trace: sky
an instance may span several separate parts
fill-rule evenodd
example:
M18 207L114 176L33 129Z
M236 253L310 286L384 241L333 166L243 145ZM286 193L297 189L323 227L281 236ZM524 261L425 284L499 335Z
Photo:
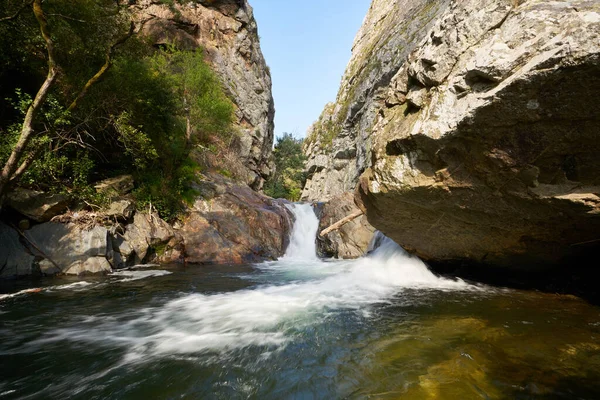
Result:
M298 138L302 138L311 124L317 120L326 103L334 101L346 66L350 59L353 40L361 25L370 5L370 0L250 0L258 25L261 47L267 63L271 71L276 112L275 119L275 134L278 138L285 132L291 133Z

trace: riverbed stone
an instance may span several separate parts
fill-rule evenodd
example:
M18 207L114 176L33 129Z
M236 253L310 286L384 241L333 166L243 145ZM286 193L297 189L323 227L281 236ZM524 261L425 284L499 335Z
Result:
M122 221L131 219L135 211L135 205L131 200L123 199L110 203L108 207L104 210L102 212L105 216L112 219L116 219Z
M193 264L237 264L275 259L284 254L291 226L291 215L282 201L274 200L255 192L247 186L234 183L213 174L212 179L216 185L224 188L224 193L209 200L198 198L184 222L180 231L185 245L185 260Z
M132 224L127 225L123 238L128 244L120 244L119 248L123 247L125 248L130 247L133 251L135 255L135 263L141 263L148 262L155 251L164 247L173 239L175 235L172 227L156 214L141 213L139 212L134 215L134 220ZM129 254L124 257L128 258Z

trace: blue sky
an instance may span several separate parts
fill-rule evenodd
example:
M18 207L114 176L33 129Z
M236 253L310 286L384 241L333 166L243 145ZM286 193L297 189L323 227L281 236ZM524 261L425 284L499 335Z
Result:
M335 99L343 73L351 55L351 49L354 38L360 27L370 5L370 0L250 0L258 25L261 47L272 74L276 113L275 120L275 133L278 137L284 132L289 132L298 137L304 137L307 129L318 117L326 103Z

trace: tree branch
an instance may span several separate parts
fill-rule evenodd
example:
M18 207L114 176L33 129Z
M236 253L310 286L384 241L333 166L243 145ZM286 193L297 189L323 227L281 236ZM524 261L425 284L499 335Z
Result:
M323 237L332 231L340 229L342 226L351 221L357 218L363 214L362 210L358 210L353 213L349 215L325 229L318 235L321 237Z
M135 32L135 25L133 21L132 21L128 32L108 49L105 58L105 62L102 66L94 76L88 80L81 91L75 99L70 105L66 111L69 112L73 110L77 105L80 100L84 97L92 86L100 80L105 73L109 70L112 65L114 53L117 48L121 45L125 43L128 39L132 37Z
M0 18L0 23L14 19L15 19L19 16L22 11L33 3L33 0L31 0L23 3L22 5L13 15Z
M41 33L46 45L48 57L48 72L46 78L28 109L24 119L20 135L17 143L13 149L0 175L0 198L2 197L7 185L11 179L28 144L35 133L33 127L33 123L46 99L51 88L55 82L57 75L54 44L51 37L46 17L42 8L42 0L33 0L33 11L40 28Z
M39 154L43 146L39 146L31 151L25 156L25 158L17 170L15 171L10 179L11 184L12 183L18 180L29 167Z

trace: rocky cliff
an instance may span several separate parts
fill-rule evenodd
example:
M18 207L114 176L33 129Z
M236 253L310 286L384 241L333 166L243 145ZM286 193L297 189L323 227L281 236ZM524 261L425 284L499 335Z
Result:
M333 136L329 153L315 150L314 140L308 147L312 177L305 191L305 198L328 198L335 191L353 189L355 173L362 172L357 199L367 214L370 223L410 251L429 261L475 263L518 268L557 265L597 247L600 224L600 111L595 105L600 88L600 4L596 1L556 1L462 0L436 4L435 20L426 34L414 35L413 51L393 59L393 77L373 82L376 95L352 102L339 134ZM375 1L363 29L371 29L372 41L389 40L391 28L380 30L371 21L378 8L385 11L382 21L400 16L399 27L414 27L417 13L386 9L391 6ZM352 167L328 173L336 167L338 153L345 148L357 154L348 161ZM341 108L338 103L327 108L316 129L335 119ZM353 86L345 77L337 103ZM434 3L423 0L410 5L426 10ZM376 56L370 55L361 64L365 69ZM335 177L346 176L343 184ZM353 114L353 109L367 111Z
M206 171L198 175L194 188L198 195L176 222L170 224L161 219L151 205L143 210L135 210L134 178L128 174L98 182L94 188L111 202L108 207L86 207L76 203L68 196L18 188L9 194L7 203L9 207L0 223L0 253L0 278L37 274L51 275L62 274L103 273L140 263L159 262L163 263L220 264L255 262L279 257L284 253L293 217L282 202L271 199L257 192L273 171L272 155L274 106L271 91L271 76L260 49L256 22L251 8L246 0L211 0L177 1L131 0L129 4L145 35L155 47L175 46L183 50L201 50L223 84L229 98L234 102L237 122L233 160L214 160L204 155L203 165L214 165L217 172L224 162L234 165L236 182L219 174Z
M319 119L309 130L304 150L308 157L307 170L309 177L302 195L303 200L327 200L348 191L353 191L359 176L370 164L372 140L370 134L378 111L384 103L390 82L408 55L427 33L435 20L448 6L449 0L374 0L353 45L351 59L343 76L336 102L327 105Z
M136 0L132 6L139 19L145 22L144 31L156 46L175 44L181 48L190 50L202 47L206 58L220 77L230 98L236 106L237 125L239 129L236 146L236 153L249 172L247 180L254 189L261 189L265 179L271 175L273 167L271 156L273 143L274 119L274 104L272 96L270 71L261 52L257 28L252 9L246 0L216 0L170 1Z
M551 2L530 0L518 6L497 0L468 0L454 3L436 23L424 43L412 53L392 80L386 99L372 132L374 142L372 167L362 175L359 192L372 224L406 248L427 260L440 261L466 260L477 263L531 268L559 263L596 243L600 222L599 151L600 111L593 105L600 89L600 4L592 1Z

